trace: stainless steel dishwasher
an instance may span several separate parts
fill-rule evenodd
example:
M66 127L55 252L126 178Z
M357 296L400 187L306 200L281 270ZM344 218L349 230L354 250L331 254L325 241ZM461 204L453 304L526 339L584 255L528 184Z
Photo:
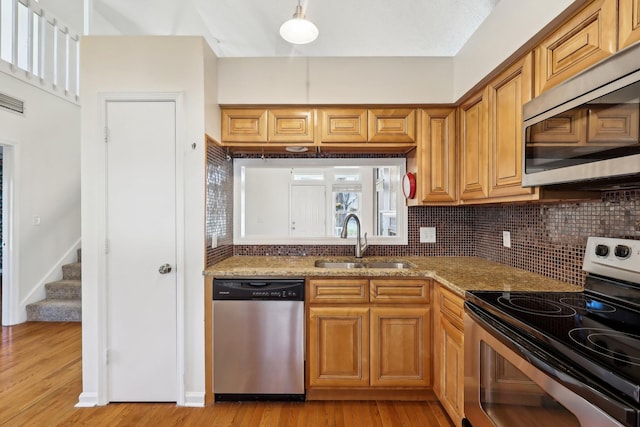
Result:
M278 278L213 279L213 378L214 397L215 401L232 400L305 400L304 381L304 279Z

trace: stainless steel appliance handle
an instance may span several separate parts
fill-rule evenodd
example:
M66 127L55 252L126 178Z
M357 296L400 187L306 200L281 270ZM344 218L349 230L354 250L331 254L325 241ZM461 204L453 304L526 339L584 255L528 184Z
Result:
M636 412L627 404L609 395L589 378L552 355L541 349L513 330L494 318L483 310L467 301L465 305L465 313L480 327L488 332L504 345L521 356L532 365L559 383L588 400L615 418L626 426L633 427L637 426Z

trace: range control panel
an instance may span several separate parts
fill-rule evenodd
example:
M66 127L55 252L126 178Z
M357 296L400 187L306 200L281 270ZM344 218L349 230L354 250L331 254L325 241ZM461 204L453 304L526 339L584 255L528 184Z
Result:
M588 240L582 269L588 272L635 283L640 283L640 240L597 237L589 237Z

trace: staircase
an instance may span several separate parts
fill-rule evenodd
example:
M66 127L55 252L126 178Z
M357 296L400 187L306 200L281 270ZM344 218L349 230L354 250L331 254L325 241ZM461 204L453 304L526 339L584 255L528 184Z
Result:
M62 266L63 275L63 279L58 281L45 284L46 295L46 299L27 305L27 321L67 322L70 321L81 322L81 250L78 248L77 257L77 262Z

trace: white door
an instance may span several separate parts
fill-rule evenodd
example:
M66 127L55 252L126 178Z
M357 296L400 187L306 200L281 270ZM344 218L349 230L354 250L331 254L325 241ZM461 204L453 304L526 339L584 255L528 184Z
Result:
M325 230L326 216L326 205L325 186L313 185L291 185L291 236L324 236L326 232Z
M106 156L107 186L107 242L107 367L108 401L177 401L176 335L177 331L176 306L176 169L175 165L176 131L176 103L169 101L107 101L105 119L107 130ZM163 273L159 271L166 263L172 269Z

